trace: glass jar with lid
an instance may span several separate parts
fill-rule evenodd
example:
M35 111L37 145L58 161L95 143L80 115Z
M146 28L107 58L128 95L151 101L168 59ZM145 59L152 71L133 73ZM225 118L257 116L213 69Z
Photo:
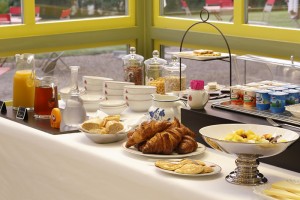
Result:
M185 71L186 69L186 65L182 63L181 64L181 75L180 72L180 63L178 59L175 55L172 55L172 59L170 63L164 67L164 71L163 74L165 82L165 91L166 93L176 91L186 90L186 75Z
M144 62L146 67L146 74L145 79L146 85L156 86L157 90L156 90L158 94L163 94L165 93L164 84L164 79L162 75L163 69L164 67L167 63L167 61L161 58L159 58L159 51L155 50L152 52L153 57L149 59Z
M142 85L143 83L143 63L144 57L140 55L136 54L136 49L135 47L131 47L130 50L130 54L127 55L122 58L123 62L124 72L124 80L128 82L132 82L136 84L134 85Z

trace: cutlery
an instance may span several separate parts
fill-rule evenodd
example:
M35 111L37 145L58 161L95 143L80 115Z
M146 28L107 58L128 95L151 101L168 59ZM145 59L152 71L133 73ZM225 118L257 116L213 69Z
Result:
M281 127L286 126L300 130L300 127L284 123L280 123L280 124L276 122L272 119L270 118L266 118L266 119L272 126L277 127Z

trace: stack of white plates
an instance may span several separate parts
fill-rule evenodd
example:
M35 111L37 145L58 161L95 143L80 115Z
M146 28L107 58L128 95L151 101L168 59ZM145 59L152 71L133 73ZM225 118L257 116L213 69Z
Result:
M104 84L103 93L106 100L122 100L124 99L123 92L124 86L130 85L134 85L135 84L130 82L112 81L105 81Z
M127 85L129 86L124 86L124 100L125 98L127 104L132 111L139 112L143 112L148 111L148 110L152 104L152 98L151 94L157 93L156 92L156 88L155 86L135 85Z

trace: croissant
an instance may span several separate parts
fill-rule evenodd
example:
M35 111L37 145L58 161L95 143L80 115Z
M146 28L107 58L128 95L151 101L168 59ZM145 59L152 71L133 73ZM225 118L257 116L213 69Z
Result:
M170 128L162 132L155 134L152 138L147 141L145 145L141 148L142 152L142 153L149 154L171 154L178 145L182 139L183 136L182 131L180 128Z
M181 124L180 127L181 128L183 129L185 135L188 135L192 137L192 138L196 138L196 134L191 130L187 127L185 125Z
M178 145L176 149L174 150L178 153L181 154L185 154L190 153L196 151L196 150L198 147L198 145L195 139L192 137L188 135L184 135L181 141Z
M141 124L133 133L129 133L131 134L128 139L125 146L128 148L134 145L144 141L147 140L155 135L155 134L164 130L171 126L172 123L168 121L164 120L165 121L155 121L153 120L149 122L146 121Z

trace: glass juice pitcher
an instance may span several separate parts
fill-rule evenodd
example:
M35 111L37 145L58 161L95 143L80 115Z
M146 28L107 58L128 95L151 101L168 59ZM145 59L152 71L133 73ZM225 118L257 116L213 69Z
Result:
M34 84L35 74L35 65L34 54L24 53L26 54L17 54L15 55L16 61L16 71L13 80L13 109L16 110L20 107L24 107L28 109L29 110L33 110L34 108L34 96L35 88Z

